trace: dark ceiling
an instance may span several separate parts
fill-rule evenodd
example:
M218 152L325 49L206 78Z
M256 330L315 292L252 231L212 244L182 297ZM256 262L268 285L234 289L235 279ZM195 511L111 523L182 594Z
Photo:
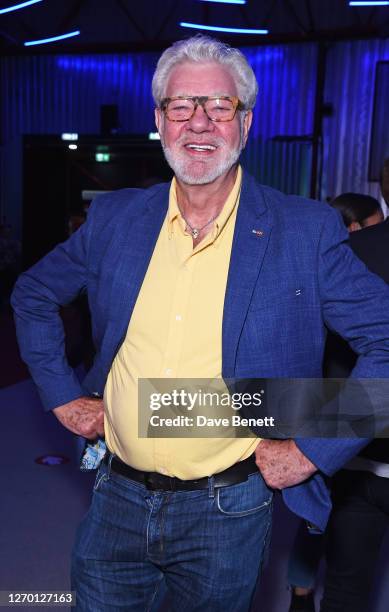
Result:
M238 46L279 42L387 37L389 33L389 6L377 7L350 7L347 0L247 0L245 5L236 5L196 0L43 0L34 5L0 15L0 50L1 54L84 52L106 52L162 49L173 41L193 34L197 30L185 29L179 26L180 21L227 27L269 29L269 35L213 34ZM75 30L80 30L80 36L43 46L23 47L24 42L63 34ZM21 3L24 0L0 0L0 9Z

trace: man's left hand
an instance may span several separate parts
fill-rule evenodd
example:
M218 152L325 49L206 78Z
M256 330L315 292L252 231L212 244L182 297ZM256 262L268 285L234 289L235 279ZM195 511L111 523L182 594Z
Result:
M317 471L316 466L302 453L293 440L271 440L265 439L260 441L255 451L256 459L256 464L268 486L274 489L281 489L299 484L308 478Z

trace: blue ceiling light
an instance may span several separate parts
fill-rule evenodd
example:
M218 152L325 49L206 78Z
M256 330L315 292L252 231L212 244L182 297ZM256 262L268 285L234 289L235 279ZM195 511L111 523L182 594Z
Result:
M29 46L45 44L58 41L61 40L80 35L80 32L81 31L77 30L72 32L48 38L30 41L24 42L24 46Z
M389 6L389 0L359 0L361 1L354 0L350 0L349 2L349 6Z
M231 33L244 34L256 34L265 35L269 33L269 31L264 29L250 29L240 28L224 27L198 24L186 22L179 22L181 27L210 31Z
M0 14L8 13L9 12L24 8L33 4L35 4L42 1L43 0L26 0L26 1L6 8L0 9Z
M246 0L200 0L202 1L218 3L235 4L242 5L246 4Z

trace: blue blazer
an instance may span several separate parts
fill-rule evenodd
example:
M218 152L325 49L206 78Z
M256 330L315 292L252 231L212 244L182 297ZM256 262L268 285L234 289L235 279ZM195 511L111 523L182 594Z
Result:
M360 356L353 373L357 377L389 377L389 287L369 271L353 254L346 243L347 233L337 213L327 205L294 196L286 196L270 188L261 186L245 172L233 241L223 315L222 350L222 373L225 378L285 377L298 378L321 377L326 326L341 334ZM88 393L102 394L112 362L124 338L132 312L167 210L169 185L161 184L147 190L125 189L98 197L92 205L86 223L67 241L60 245L18 279L12 298L21 352L38 387L44 407L49 410ZM321 474L331 475L366 444L366 439L337 439L311 438L295 440L301 450L320 469L317 474L302 484L283 490L283 497L289 508L321 529L325 527L331 507L329 494ZM59 314L59 307L72 301L81 291L88 294L96 356L93 366L81 385L66 360L64 350L64 333Z

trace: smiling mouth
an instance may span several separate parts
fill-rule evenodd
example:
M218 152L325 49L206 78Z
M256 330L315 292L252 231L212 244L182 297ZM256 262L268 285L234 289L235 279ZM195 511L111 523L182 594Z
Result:
M211 152L216 150L217 146L209 144L202 144L190 143L185 145L185 148L193 151L202 152Z

